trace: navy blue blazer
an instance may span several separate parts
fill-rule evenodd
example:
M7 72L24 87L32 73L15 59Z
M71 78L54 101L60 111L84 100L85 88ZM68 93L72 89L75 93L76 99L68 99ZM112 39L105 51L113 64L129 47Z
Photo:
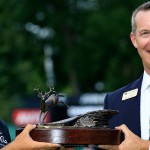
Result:
M122 124L128 125L126 126L134 133L140 137L141 137L140 117L140 101L141 89L141 85L143 77L142 75L140 78L125 86L115 91L108 94L107 95L105 98L104 103L104 109L108 109L117 110L120 112L118 114L112 117L109 121L109 127L113 129L114 128ZM127 92L134 89L138 89L138 91L137 96L127 99L123 101L122 102L122 97L123 93Z
M9 130L7 125L1 118L0 120L0 149L5 146L9 143L11 142L11 138L9 132Z

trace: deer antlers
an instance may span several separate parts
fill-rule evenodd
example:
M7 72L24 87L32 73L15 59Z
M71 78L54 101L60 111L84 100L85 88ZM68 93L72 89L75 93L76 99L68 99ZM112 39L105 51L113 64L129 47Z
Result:
M51 87L49 91L44 93L44 95L42 91L39 91L39 86L38 86L34 88L34 92L35 90L38 94L36 95L41 99L40 110L39 123L40 125L43 124L45 118L48 112L50 106L54 106L58 104L59 103L61 103L68 107L70 107L66 104L61 100L59 100L60 95L61 96L65 96L63 95L58 94L56 93L58 92L54 91L54 87ZM44 116L42 120L42 117L42 113L44 113Z

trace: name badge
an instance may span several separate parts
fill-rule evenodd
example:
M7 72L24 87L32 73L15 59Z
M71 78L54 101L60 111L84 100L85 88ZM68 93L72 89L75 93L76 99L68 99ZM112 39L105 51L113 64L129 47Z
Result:
M133 97L137 96L138 90L139 89L133 89L135 90L128 91L124 93L123 92L122 100L126 100Z

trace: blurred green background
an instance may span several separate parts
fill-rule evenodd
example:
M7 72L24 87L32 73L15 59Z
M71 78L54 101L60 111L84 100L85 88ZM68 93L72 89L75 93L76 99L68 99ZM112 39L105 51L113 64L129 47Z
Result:
M22 98L27 95L33 95L33 89L41 82L40 88L45 90L49 86L55 86L55 89L68 95L78 95L83 93L108 92L116 89L126 84L140 76L143 71L143 68L139 57L136 50L131 43L129 36L131 29L130 20L132 12L137 6L146 1L142 0L61 0L1 0L0 3L0 82L0 114L3 119L10 124L10 128L13 126L11 118L11 113L14 108L22 106Z

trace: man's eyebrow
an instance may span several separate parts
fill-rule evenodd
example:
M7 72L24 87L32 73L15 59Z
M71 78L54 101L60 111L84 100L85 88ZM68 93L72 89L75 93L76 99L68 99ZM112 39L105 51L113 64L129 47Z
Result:
M139 32L144 31L150 31L149 29L139 29ZM138 31L138 30L137 29L137 31Z
M136 33L138 34L139 33L146 32L150 32L150 30L144 29L140 29L139 31L138 29Z

